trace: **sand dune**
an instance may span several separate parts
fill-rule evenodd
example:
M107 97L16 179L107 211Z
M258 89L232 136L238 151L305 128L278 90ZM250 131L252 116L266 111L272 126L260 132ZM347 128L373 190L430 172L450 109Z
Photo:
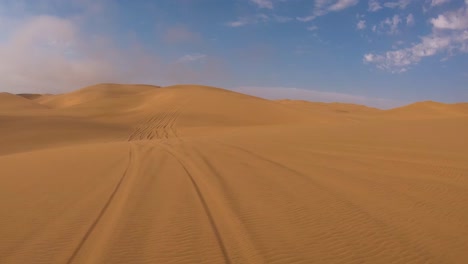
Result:
M142 85L129 85L107 84L100 84L87 87L81 89L67 94L63 94L36 99L40 104L46 105L50 107L59 108L63 108L86 104L95 101L105 101L123 97L131 95L136 95L140 93L148 91L157 88L156 86Z
M271 101L217 88L191 85L163 87L103 84L60 95L39 96L0 94L0 263L345 263L465 263L468 258L468 127L467 104L447 105L427 102L385 111L356 105L334 103L329 104L294 101Z
M346 103L332 103L312 102L300 100L292 100L286 99L288 100L277 100L279 103L303 109L308 109L314 111L320 110L338 113L374 113L380 111L379 109L365 106L361 105Z
M8 93L0 93L0 113L4 112L8 112L12 114L20 112L21 113L26 111L30 111L34 114L34 110L38 111L39 110L43 110L48 108L45 106L17 95L15 95Z
M398 118L426 118L449 117L464 116L468 115L468 107L466 103L450 104L446 104L437 102L429 101L420 102L397 108L387 111L387 114L396 116Z
M18 94L16 95L27 99L34 100L45 97L50 96L47 94L34 94L28 93L24 93L22 94Z
M300 111L305 113L317 123L341 123L345 122L347 123L358 122L363 119L375 118L382 110L375 108L355 104L343 103L332 103L312 102L300 100L277 100L278 103Z

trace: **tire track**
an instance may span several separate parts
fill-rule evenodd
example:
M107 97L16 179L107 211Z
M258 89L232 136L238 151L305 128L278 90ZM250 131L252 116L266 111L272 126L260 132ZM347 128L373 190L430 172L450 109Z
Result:
M134 157L132 147L131 145L128 154L128 163L124 172L104 205L101 209L96 218L87 230L75 249L73 251L66 263L68 264L72 263L90 236L93 232L100 221L107 211L119 190L122 185L123 181L126 179L132 165L132 161Z
M202 155L199 151L192 147L189 148L187 143L180 141L184 144L178 145L181 149L176 149L171 145L158 144L178 161L184 169L191 181L205 210L224 256L226 263L253 263L257 264L266 263L251 239L246 229L243 225L240 219L225 199L224 193L226 188L219 173L211 164L207 158ZM207 174L212 175L211 180L205 176ZM218 183L212 181L219 180Z
M212 212L198 184L193 175L189 170L183 161L171 150L170 150L165 146L161 145L163 149L175 159L181 165L188 177L193 186L198 198L202 205L209 221L223 257L226 264L231 264L232 262L229 256L227 248L225 243L221 235L220 230L216 222Z
M235 245L239 250L241 254L251 255L255 259L250 263L265 263L265 261L260 255L258 250L252 240L246 228L240 219L238 215L234 210L229 204L225 202L225 206L223 208L228 216L226 219L230 226L230 231L235 230L235 234L234 238L240 238L238 239L234 239L237 245ZM201 161L210 173L211 175L215 176L221 187L221 192L226 193L228 189L228 183L224 181L219 171L201 151L194 147L192 147L191 150ZM241 256L246 260L250 260L251 257ZM221 195L218 196L222 197Z
M127 141L144 140L158 140L165 139L178 138L178 132L177 134L176 124L177 120L181 113L182 104L176 104L171 107L166 111L160 112L153 115L147 118L147 120L137 125L132 133L128 137Z

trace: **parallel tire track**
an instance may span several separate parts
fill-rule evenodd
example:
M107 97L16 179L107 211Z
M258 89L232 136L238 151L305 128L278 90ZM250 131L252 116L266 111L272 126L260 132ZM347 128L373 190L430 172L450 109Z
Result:
M161 147L176 160L181 166L184 170L188 177L194 188L198 198L202 205L212 228L214 234L216 238L221 252L223 256L224 260L226 264L232 264L231 260L229 256L227 248L223 240L217 224L213 215L212 211L209 206L198 184L193 175L189 170L185 164L173 151L168 149L165 145Z
M134 130L129 136L127 140L129 141L142 140L169 139L172 138L177 138L178 136L176 125L177 120L180 115L180 111L183 105L175 105L167 111L157 113L147 118L147 120L137 125Z
M124 172L107 200L95 219L89 227L69 258L66 263L68 264L72 263L90 236L93 232L100 221L105 214L115 197L119 190L122 185L123 181L125 180L132 165L133 154L132 145L128 152L128 163Z
M220 249L225 257L225 263L251 263L260 264L266 262L258 251L238 216L225 199L224 195L223 184L218 184L216 179L222 180L218 172L202 154L194 148L187 148L187 144L179 145L183 148L181 152L168 145L160 144L169 154L175 158L185 171L191 182L203 206L218 241ZM201 163L193 163L191 162L198 159ZM201 176L207 174L211 175L212 177ZM185 162L186 157L190 163Z

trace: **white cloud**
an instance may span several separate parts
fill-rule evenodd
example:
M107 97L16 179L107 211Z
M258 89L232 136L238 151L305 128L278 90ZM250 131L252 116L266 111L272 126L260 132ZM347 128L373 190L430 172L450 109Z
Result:
M233 21L227 23L227 26L232 27L240 27L253 24L264 23L271 21L275 21L281 23L287 22L291 20L293 20L286 17L276 16L269 16L265 14L256 14L256 15L248 17L239 17L237 20Z
M384 8L390 8L392 9L397 8L404 9L413 1L411 0L405 0L389 1L369 0L368 5L368 11L373 12L375 12Z
M21 21L14 16L15 22L10 24L8 31L2 31L0 46L0 82L1 90L14 93L24 92L51 93L61 93L89 85L103 82L118 83L151 83L163 85L182 82L208 82L212 83L227 78L227 70L221 61L211 57L205 57L202 63L179 63L164 61L156 54L145 49L137 39L128 38L128 43L119 42L99 31L93 34L82 30L87 24L83 24L86 19L75 20L47 15L35 15L31 16L25 14ZM197 56L187 56L183 60L202 60L201 56Z
M365 105L382 108L389 108L398 106L403 104L400 102L379 98L368 97L336 92L329 92L314 90L297 88L281 87L238 87L231 90L260 97L273 100L284 99L304 100L316 102L334 102L351 103Z
M311 31L315 31L319 29L318 28L316 25L312 25L312 26L307 27L307 30Z
M468 53L468 30L461 32L453 32L450 34L442 35L432 34L421 38L421 42L413 45L412 47L397 50L389 51L383 54L375 54L371 53L365 54L363 59L365 63L370 63L375 64L378 68L392 72L403 72L409 69L413 65L417 64L425 57L433 56L437 54L446 53L453 54L457 52Z
M358 20L357 26L356 24L357 29L362 30L366 28L366 21L364 20L360 20L359 22Z
M250 0L251 2L255 4L260 8L273 9L273 4L271 0Z
M386 18L386 19L380 22L379 26L380 30L382 30L387 33L393 35L399 33L399 26L402 21L399 15L394 15L394 16L390 18Z
M405 42L401 40L398 41L397 41L393 44L392 45L392 49L397 49L397 48L402 46Z
M415 24L415 20L413 14L410 13L406 18L406 24L409 26L413 26Z
M440 15L436 18L431 19L430 21L434 28L438 29L449 30L459 30L468 29L468 7L464 7L466 8L462 8L455 11L447 12L443 14Z
M244 17L241 17L234 21L228 22L227 25L231 27L239 27L244 26L250 24L250 20Z
M377 0L369 0L368 5L369 6L368 9L370 12L375 12L383 8Z
M389 2L385 2L384 5L385 7L390 8L397 8L404 9L410 4L412 0L397 0L399 1Z
M330 12L337 12L353 6L357 4L360 0L316 0L314 6L314 10L311 16L299 17L296 18L298 21L305 22L311 21L320 16L324 16Z
M196 54L187 54L178 59L177 62L182 63L186 63L198 61L201 61L207 58L207 55L198 53L194 53Z
M392 72L402 72L407 70L412 66L419 63L423 58L443 54L447 56L451 56L462 53L468 53L468 0L465 0L466 7L453 11L446 12L430 20L433 27L431 34L421 37L421 41L409 47L390 51L380 54L369 53L364 55L363 60L366 63L375 64L378 68ZM408 15L407 20L411 21ZM444 57L445 60L449 57Z
M339 11L355 5L360 1L358 0L338 0L337 2L329 7L328 10L333 11Z
M294 20L293 18L285 16L275 15L277 14L269 15L268 15L260 13L253 16L243 17L239 17L237 20L229 22L226 25L230 27L240 27L253 24L264 23L271 21L279 23L285 23Z
M432 0L431 5L432 6L436 6L445 4L451 1L449 0Z
M21 23L8 34L5 41L0 43L0 87L13 91L22 90L49 92L55 92L61 88L77 88L99 82L130 82L140 80L147 80L156 76L159 71L160 62L155 56L145 53L144 49L137 45L127 49L123 52L112 40L103 36L87 36L83 34L76 22L62 18L50 16L34 16Z

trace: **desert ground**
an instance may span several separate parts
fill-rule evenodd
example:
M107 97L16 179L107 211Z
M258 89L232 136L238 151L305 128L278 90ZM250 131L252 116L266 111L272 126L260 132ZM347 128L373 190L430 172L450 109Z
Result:
M468 103L450 104L423 102L389 110L382 110L358 105L287 100L273 101L211 87L188 85L164 86L100 84L64 94L0 94L0 264L51 263L260 263L285 264L314 263L468 263Z

